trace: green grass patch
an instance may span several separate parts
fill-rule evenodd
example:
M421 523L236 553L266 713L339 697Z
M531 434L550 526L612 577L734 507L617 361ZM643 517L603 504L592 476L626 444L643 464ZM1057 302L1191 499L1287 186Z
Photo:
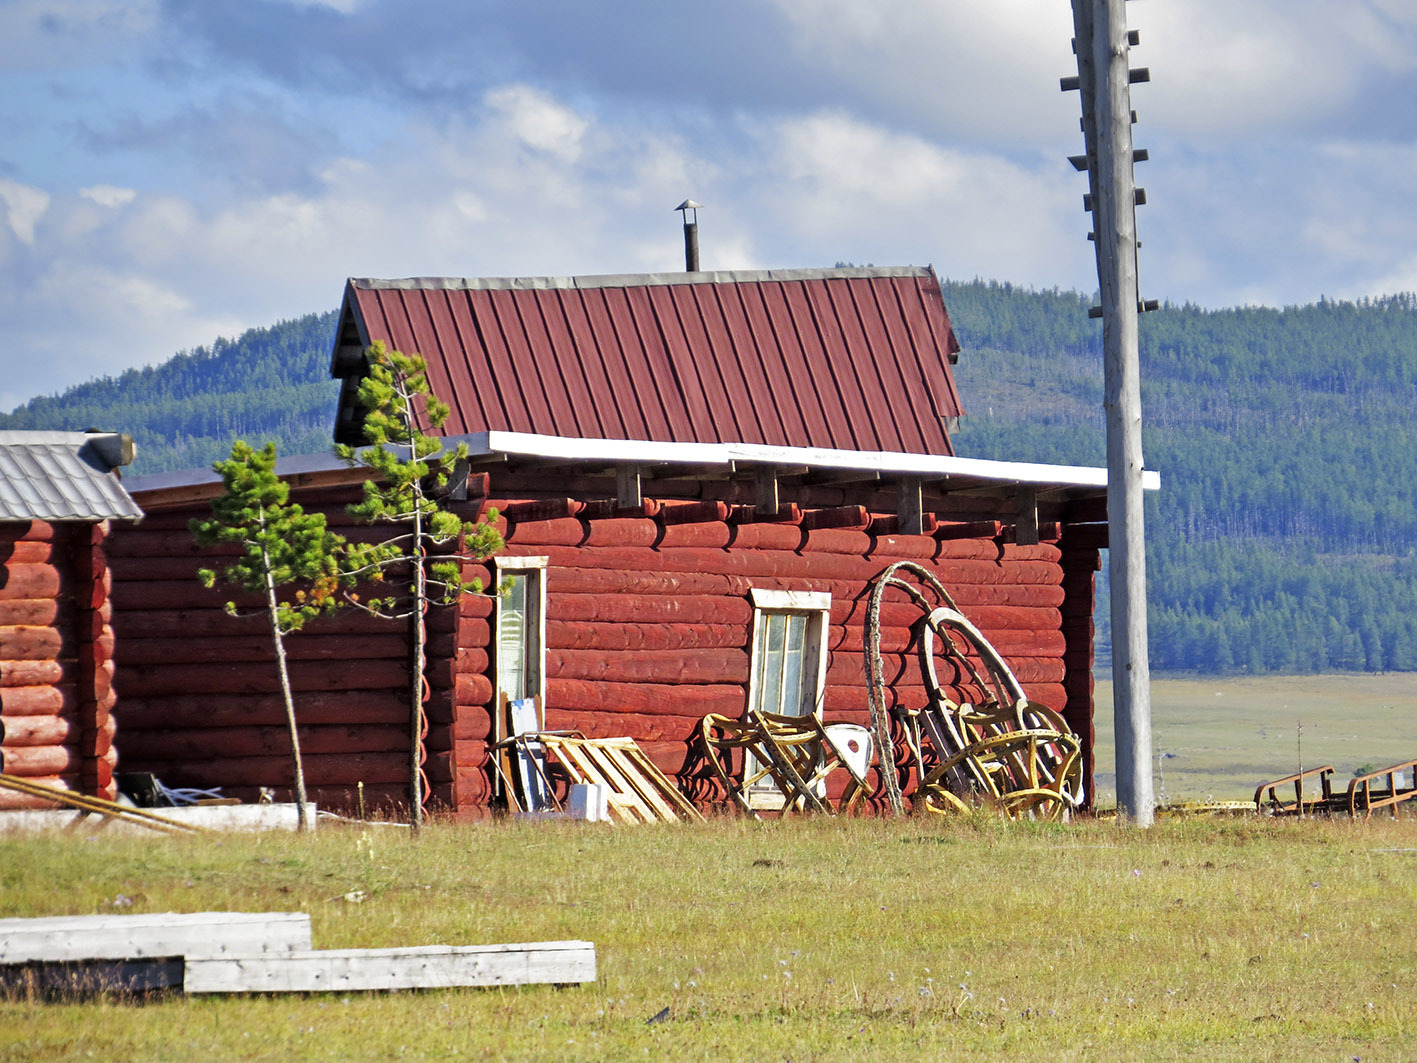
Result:
M318 948L588 939L596 943L601 974L595 985L399 993L53 1003L0 1001L0 1058L5 1059L736 1059L1134 1059L1399 1058L1409 1050L1417 1012L1404 974L1417 966L1415 910L1417 820L1164 822L1146 833L1095 821L1060 825L920 818L890 821L801 820L760 824L724 818L702 826L626 828L558 823L433 824L417 841L389 828L331 827L308 839L286 834L191 838L0 837L0 916L199 910L309 911Z

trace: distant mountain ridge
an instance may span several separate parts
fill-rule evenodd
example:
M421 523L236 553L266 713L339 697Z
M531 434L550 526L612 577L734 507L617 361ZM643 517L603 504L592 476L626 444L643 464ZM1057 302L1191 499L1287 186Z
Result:
M228 455L234 439L276 440L283 454L329 450L339 383L329 378L329 361L337 315L332 310L249 330L236 339L219 338L210 346L179 353L162 363L79 384L57 395L32 399L9 414L0 414L0 429L51 429L80 430L93 427L130 433L139 445L132 475L203 466Z
M1407 295L1356 303L1328 301L1301 307L1212 310L1169 305L1141 319L1144 443L1148 466L1162 472L1162 490L1148 500L1150 643L1154 670L1213 674L1417 669L1417 298ZM327 377L335 313L307 315L177 355L163 364L92 381L0 416L0 428L105 428L131 432L139 442L138 474L206 465L228 453L232 439L274 440L285 454L329 449L338 384ZM943 283L944 298L964 349L956 373L967 414L954 442L964 456L1088 465L1105 465L1099 323L1086 315L1090 299L1075 292L1041 291L979 280ZM1108 646L1105 606L1098 613L1101 652Z

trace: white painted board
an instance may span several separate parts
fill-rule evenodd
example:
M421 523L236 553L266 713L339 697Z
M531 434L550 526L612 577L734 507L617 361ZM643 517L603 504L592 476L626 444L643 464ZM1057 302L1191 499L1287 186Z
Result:
M101 959L134 959L169 956L213 956L281 953L312 950L310 917L304 913L252 913L208 912L72 916L26 919L0 919L0 964Z
M585 940L478 946L432 946L378 949L324 950L254 957L187 958L183 987L187 993L263 992L329 992L511 985L540 983L567 984L595 981L596 971L594 944Z

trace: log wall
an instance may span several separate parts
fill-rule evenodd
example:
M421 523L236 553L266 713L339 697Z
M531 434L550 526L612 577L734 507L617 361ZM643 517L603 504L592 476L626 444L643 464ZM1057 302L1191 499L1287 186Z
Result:
M1057 544L1021 546L992 539L955 539L945 535L873 535L864 530L723 521L668 526L649 518L587 521L556 516L507 524L508 554L548 557L546 726L575 729L600 738L626 734L640 742L662 769L673 775L685 768L689 742L703 714L741 715L747 705L752 619L751 588L824 591L831 593L825 720L870 725L863 641L870 583L887 565L900 560L920 561L936 573L959 604L1009 662L1031 698L1090 723L1090 694L1069 671L1065 615L1082 601L1065 589L1063 555ZM927 699L910 626L921 612L892 591L882 611L882 655L892 708L922 708ZM490 729L491 676L478 656L457 711L470 721L464 733ZM463 611L459 647L486 647L488 607L469 604ZM458 747L459 778L485 774L485 746L474 739ZM952 694L960 701L977 700L982 693L958 676ZM527 508L530 517L547 511Z
M187 520L211 514L205 502L150 512L144 523L116 534L110 552L122 698L114 711L123 726L119 747L123 771L152 771L169 787L222 788L223 794L255 802L262 787L273 788L277 801L294 799L289 743L273 647L261 601L220 584L208 591L197 582L200 567L219 569L230 549L196 546ZM314 621L285 640L309 798L327 808L354 809L361 781L367 807L408 807L408 624L351 612ZM449 807L454 803L449 706L435 696L429 707L430 725L425 766L432 801ZM351 524L342 507L357 496L348 489L301 493L306 509L325 512L332 527L352 536L368 532ZM446 662L451 650L451 619L440 634L436 620L429 624L431 658ZM226 602L234 601L243 616L227 615Z
M689 741L705 712L740 715L746 705L754 588L825 591L831 594L825 710L827 720L870 724L863 643L869 584L890 563L908 559L928 565L1010 664L1031 698L1063 711L1091 749L1091 602L1097 531L1079 536L1065 510L1049 514L1063 522L1061 539L1024 547L978 503L926 523L932 534L896 535L894 515L867 505L876 495L832 487L804 495L785 524L758 518L749 506L685 498L647 503L632 517L608 504L567 499L576 482L564 479L535 483L509 469L491 489L511 556L547 556L546 723L551 728L634 738L671 775L685 768ZM252 800L261 785L289 795L288 753L272 652L262 618L234 619L222 611L229 594L200 588L195 572L220 563L220 550L195 547L186 522L209 512L205 500L164 498L157 492L139 495L149 519L118 534L110 550L123 698L117 708L124 770L153 770L170 786L222 786L228 794ZM315 622L288 641L309 789L322 806L352 808L356 782L364 782L367 802L406 802L408 635L404 625L347 613ZM494 731L493 599L467 595L456 608L431 611L425 767L436 803L464 811L485 810L492 795L487 748ZM893 707L918 708L927 700L909 627L920 612L892 593L883 612L882 653ZM352 487L296 487L293 496L347 534L364 535L342 513ZM959 677L954 697L974 701L980 694ZM463 504L469 517L485 509L486 498ZM464 573L492 583L487 565Z
M52 524L37 522L0 523L0 771L108 799L115 797L113 774L115 763L112 675L114 644L104 546L109 530L107 523ZM52 807L48 802L9 791L0 791L0 809Z

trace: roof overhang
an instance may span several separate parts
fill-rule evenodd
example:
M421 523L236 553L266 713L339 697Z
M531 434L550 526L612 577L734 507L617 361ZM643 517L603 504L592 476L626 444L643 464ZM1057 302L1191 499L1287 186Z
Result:
M1068 499L1105 498L1108 475L1105 468L1004 461L952 456L721 443L665 443L649 441L577 438L501 431L489 431L444 438L447 449L466 444L472 466L502 464L595 468L634 466L670 479L676 474L694 477L731 476L761 469L813 474L858 474L864 478L909 479L941 485L952 491L1031 488L1040 493ZM148 506L214 497L219 491L220 479L210 468L149 475L128 481L128 489ZM360 467L351 467L330 453L279 458L276 472L295 485L362 481L366 472ZM1149 469L1143 473L1143 488L1159 490L1160 473Z
M1003 461L952 456L773 446L732 443L677 443L575 438L497 431L445 438L445 445L467 444L471 458L544 460L561 463L663 465L723 468L727 473L744 466L806 468L811 470L872 472L888 478L908 476L929 480L974 481L984 484L1026 484L1042 489L1074 489L1084 496L1105 492L1109 475L1106 468ZM1158 471L1143 471L1143 489L1156 491L1161 485Z

